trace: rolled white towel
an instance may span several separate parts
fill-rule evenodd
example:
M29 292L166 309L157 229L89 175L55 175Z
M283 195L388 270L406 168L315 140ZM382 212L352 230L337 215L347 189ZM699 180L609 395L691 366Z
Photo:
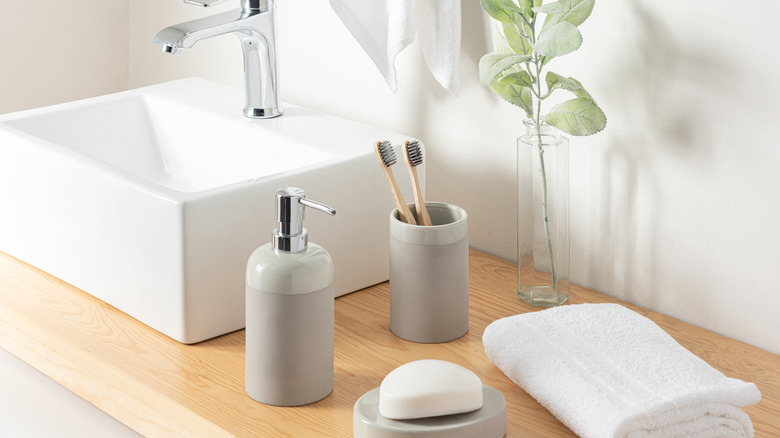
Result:
M652 321L622 306L615 304L582 304L563 306L542 311L504 318L489 325L484 332L483 341L487 355L507 376L543 405L557 418L583 438L610 437L636 438L641 437L753 437L753 427L748 415L738 407L756 404L762 396L755 384L727 377L684 348Z

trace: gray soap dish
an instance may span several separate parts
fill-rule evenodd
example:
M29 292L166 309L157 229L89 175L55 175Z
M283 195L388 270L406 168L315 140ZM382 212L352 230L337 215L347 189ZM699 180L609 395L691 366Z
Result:
M355 404L353 414L353 437L358 438L392 438L405 437L428 438L500 438L505 436L507 423L506 408L506 402L502 394L494 388L483 384L483 406L478 410L466 413L408 420L394 420L383 417L379 412L379 388L375 388L362 396Z

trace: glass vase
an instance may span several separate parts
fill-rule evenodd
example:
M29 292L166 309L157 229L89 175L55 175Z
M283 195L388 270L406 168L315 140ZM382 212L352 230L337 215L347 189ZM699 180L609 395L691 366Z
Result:
M517 242L518 260L518 295L522 300L535 306L547 307L560 305L568 300L570 291L569 208L569 142L557 128L546 124L536 125L533 120L528 119L524 121L526 133L517 140L518 174L518 238Z

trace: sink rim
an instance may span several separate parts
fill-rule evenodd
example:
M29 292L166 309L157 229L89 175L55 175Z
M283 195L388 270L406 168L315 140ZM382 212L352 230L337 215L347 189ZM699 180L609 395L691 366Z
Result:
M236 181L212 187L192 191L180 190L149 179L117 166L13 126L11 122L93 107L97 105L141 98L145 102L161 99L175 104L195 107L195 111L221 118L224 123L239 123L242 128L256 126L280 136L286 135L270 128L298 116L316 117L325 120L337 117L284 102L286 113L277 119L248 119L235 110L235 102L242 102L242 90L219 83L196 77L190 77L98 96L0 115L0 136L8 135L23 139L26 147L38 148L39 153L53 153L63 160L63 165L95 169L107 178L113 178L140 190L174 201L185 201L218 195L245 186L283 177L292 173L304 173L368 154L370 148L366 147L364 151L354 150L343 150L310 164L256 177L244 177ZM176 94L177 87L190 91L194 88L201 92L194 94ZM12 143L7 149L14 149ZM310 148L316 150L314 145Z

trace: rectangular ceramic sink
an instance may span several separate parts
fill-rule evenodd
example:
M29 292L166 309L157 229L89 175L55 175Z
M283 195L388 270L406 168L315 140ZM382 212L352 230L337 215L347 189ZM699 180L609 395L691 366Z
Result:
M286 104L283 117L256 121L241 116L243 91L201 79L191 78L60 105L0 116L0 249L89 293L180 342L194 343L244 327L244 278L247 258L256 247L269 241L274 227L274 191L290 185L304 189L309 197L336 207L337 216L309 215L305 221L310 239L326 248L334 258L336 296L348 293L388 279L388 223L393 201L372 150L375 141L389 140L398 146L409 137ZM400 187L412 199L408 179L400 166L395 166Z

